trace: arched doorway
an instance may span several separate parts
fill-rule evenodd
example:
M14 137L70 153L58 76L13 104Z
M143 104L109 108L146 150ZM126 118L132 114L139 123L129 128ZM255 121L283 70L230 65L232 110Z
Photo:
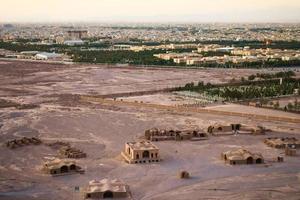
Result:
M261 158L257 158L259 159L256 159L256 164L261 164L262 163L262 159Z
M195 131L193 131L193 137L197 137L198 135L199 134Z
M247 164L253 164L253 158L252 157L248 157L247 160Z
M148 152L150 151L144 151L143 154L143 158L149 158L150 153Z
M68 166L65 166L65 165L60 168L61 173L67 173L68 171Z
M113 198L113 193L110 191L105 191L103 194L103 198L105 199L106 198Z
M70 170L76 170L76 165L72 164L71 166L70 164Z

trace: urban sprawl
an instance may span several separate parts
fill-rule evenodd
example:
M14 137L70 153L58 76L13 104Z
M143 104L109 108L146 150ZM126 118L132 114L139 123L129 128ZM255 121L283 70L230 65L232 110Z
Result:
M98 24L82 25L64 25L60 24L52 25L35 25L3 24L0 29L0 57L19 59L44 60L70 62L74 61L77 62L127 64L189 66L215 67L213 66L232 67L287 66L295 66L300 64L300 26L296 24L222 24L209 25L207 24L175 25L147 25L139 24L135 25L131 24L117 25Z

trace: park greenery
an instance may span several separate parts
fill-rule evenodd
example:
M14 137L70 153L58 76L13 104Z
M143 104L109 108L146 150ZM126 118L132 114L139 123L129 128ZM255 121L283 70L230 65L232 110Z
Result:
M274 74L268 73L257 73L256 75L252 75L248 76L248 80L253 80L257 78L258 79L266 79L283 78L290 78L296 75L294 71L280 71L282 72L272 73Z
M151 50L138 52L119 50L121 51L83 51L85 52L79 51L73 51L72 54L73 60L76 62L97 63L105 63L109 64L120 63L125 64L146 65L165 65L169 66L173 64L173 62L160 59L157 58L152 55L155 54L164 53L164 51L160 50Z
M248 77L248 80L240 81L239 82L233 81L229 83L225 84L221 84L213 85L209 83L204 83L201 81L196 84L192 82L187 84L183 87L176 88L179 91L191 91L195 92L202 93L208 96L216 96L228 101L250 100L253 99L260 99L294 94L295 90L300 88L300 79L293 78L295 72L289 71L287 72L280 72L273 74L268 75L262 74L252 75ZM249 77L253 77L264 77L259 80L255 80ZM281 83L280 78L283 78Z

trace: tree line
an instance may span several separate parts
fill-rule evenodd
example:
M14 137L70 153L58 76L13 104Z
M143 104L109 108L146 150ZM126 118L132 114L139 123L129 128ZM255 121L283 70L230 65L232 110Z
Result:
M283 73L277 73L272 76L276 77L278 79L272 79L272 78L256 81L251 81L239 82L224 84L214 85L200 81L196 85L194 82L188 83L185 86L176 88L177 91L192 91L205 94L209 96L217 96L223 99L230 101L243 100L259 98L271 97L275 97L285 95L290 95L294 93L296 89L300 89L300 79L292 78L291 77L293 73L289 72L285 72ZM278 78L282 78L280 77L284 78L282 82L279 81Z

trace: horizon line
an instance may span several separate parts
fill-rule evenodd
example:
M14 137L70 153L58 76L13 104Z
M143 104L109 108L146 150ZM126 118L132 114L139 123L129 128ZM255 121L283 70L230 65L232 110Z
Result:
M64 24L71 23L80 24L84 23L89 24L97 24L95 23L104 24L300 24L300 20L298 21L264 21L266 22L260 21L239 21L241 22L233 21L198 21L200 22L192 21L160 21L162 22L156 21L120 21L116 20L108 21L96 21L98 20L82 21L77 20L71 21L12 21L6 20L8 21L1 21L0 24Z

